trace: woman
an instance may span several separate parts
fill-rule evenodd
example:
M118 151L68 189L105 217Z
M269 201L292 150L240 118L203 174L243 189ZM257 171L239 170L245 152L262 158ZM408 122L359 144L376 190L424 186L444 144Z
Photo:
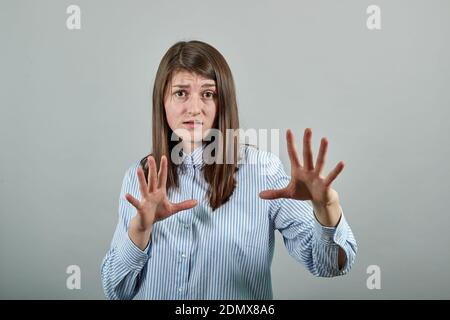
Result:
M289 254L304 265L314 276L329 277L346 274L354 263L357 247L352 232L342 213L337 192L331 188L331 183L343 169L342 161L324 178L323 173L328 140L322 139L316 164L314 166L311 148L311 129L305 129L303 141L303 165L299 160L292 132L288 129L286 137L291 166L291 177L287 176L279 158L272 153L239 143L239 121L233 77L224 57L210 45L199 41L177 42L165 54L158 68L153 91L153 153L133 164L125 174L120 195L119 219L110 249L103 260L101 272L104 290L107 297L113 299L273 299L270 269L274 247L274 230L280 230ZM213 143L211 133L216 133L212 152L206 152ZM311 200L312 208L306 200Z

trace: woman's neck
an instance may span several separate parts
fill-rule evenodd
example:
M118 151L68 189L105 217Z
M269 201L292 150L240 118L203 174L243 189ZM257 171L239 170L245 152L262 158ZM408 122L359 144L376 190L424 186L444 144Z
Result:
M202 142L192 142L188 143L183 143L183 152L187 154L191 154L194 150L202 146Z

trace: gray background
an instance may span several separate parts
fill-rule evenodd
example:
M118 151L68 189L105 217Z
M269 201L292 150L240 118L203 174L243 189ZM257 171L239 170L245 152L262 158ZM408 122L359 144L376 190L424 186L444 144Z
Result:
M350 274L334 279L316 278L288 255L278 232L273 267L273 285L275 299L352 298L372 299L413 298L450 298L449 207L449 157L450 53L450 1L440 1L235 1L0 1L0 58L0 162L0 298L7 299L104 299L100 278L100 264L109 246L117 220L118 197L125 169L150 151L151 89L157 67L165 51L178 40L199 39L212 44L226 57L235 77L242 128L277 128L281 130L281 158L289 174L289 165L284 138L285 128L293 128L300 152L303 128L312 127L315 156L322 136L330 138L327 173L342 159L347 165L333 185L340 195L341 203L359 245L357 260ZM382 30L372 32L366 28L366 9L371 3L381 6ZM72 264L80 265L82 273L81 290L66 290L66 267ZM68 31L66 9L71 3L81 6L81 30ZM381 290L370 290L366 288L367 267L374 264L381 267Z

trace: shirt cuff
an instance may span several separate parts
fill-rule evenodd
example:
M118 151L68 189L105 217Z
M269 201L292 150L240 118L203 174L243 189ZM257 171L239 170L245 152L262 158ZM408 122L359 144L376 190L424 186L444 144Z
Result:
M349 227L344 215L342 208L341 209L341 216L339 221L336 227L327 227L320 224L314 214L315 226L315 234L318 239L323 242L327 244L337 244L343 247L347 240L348 231Z
M143 251L135 245L129 237L127 232L125 237L118 247L118 253L122 261L126 266L132 270L141 270L146 263L149 257L148 253L150 246L150 240L147 246Z

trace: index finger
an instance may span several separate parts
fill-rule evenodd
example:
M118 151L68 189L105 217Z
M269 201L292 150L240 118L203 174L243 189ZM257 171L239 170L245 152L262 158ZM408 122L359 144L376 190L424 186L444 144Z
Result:
M294 136L291 130L289 128L286 133L287 144L288 152L289 157L292 165L298 167L302 167L298 158L298 154L296 148Z
M167 173L167 159L165 155L164 154L161 158L159 171L158 176L158 188L166 189Z
M141 194L143 198L146 197L148 192L147 193L148 187L145 178L143 170L141 166L139 166L137 170L137 174L140 190Z
M313 156L311 146L311 138L312 132L310 128L306 128L304 132L303 145L303 149L304 165L307 170L312 170L314 169L313 164Z

